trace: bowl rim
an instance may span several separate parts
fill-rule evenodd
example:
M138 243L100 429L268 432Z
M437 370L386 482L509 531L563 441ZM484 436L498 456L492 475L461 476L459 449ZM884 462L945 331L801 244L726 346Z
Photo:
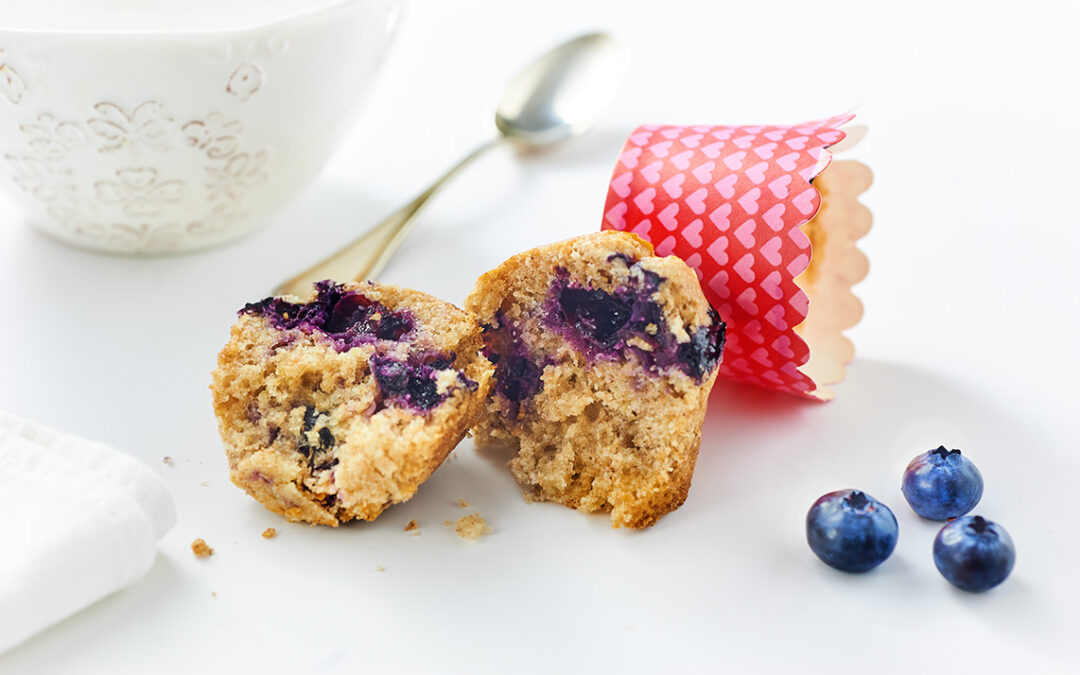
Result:
M337 12L349 6L376 1L374 0L331 0L322 4L306 7L263 21L239 24L231 27L202 29L196 28L62 28L15 28L0 26L0 35L65 36L151 37L218 36L255 31L307 18ZM403 0L383 0L389 4L401 4Z

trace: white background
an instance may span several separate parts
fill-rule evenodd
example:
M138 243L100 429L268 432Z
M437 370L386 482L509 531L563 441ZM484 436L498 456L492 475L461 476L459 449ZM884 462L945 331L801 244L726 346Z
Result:
M0 408L136 453L163 475L175 494L180 518L148 577L0 657L2 673L255 671L519 673L536 672L827 672L846 667L878 672L1080 671L1070 639L1080 633L1076 480L1080 477L1078 329L1080 144L1076 2L940 3L509 0L416 1L373 97L329 167L297 203L260 233L220 250L176 258L133 259L87 254L31 231L13 205L0 200ZM485 158L437 199L383 278L461 301L477 275L526 247L598 228L610 170L624 138L638 123L792 123L854 108L871 132L855 152L877 175L864 200L875 213L875 228L861 245L871 259L871 275L855 289L866 305L865 319L851 333L859 352L833 403L817 405L743 386L716 385L692 491L686 505L645 532L612 531L606 518L523 501L500 459L479 455L467 440L410 502L390 509L377 522L333 529L287 524L230 485L210 403L208 379L237 308L392 210L494 131L489 119L499 87L533 56L561 39L598 27L620 35L632 55L632 74L609 116L592 135L549 156L518 158L506 149ZM936 526L914 517L897 489L908 459L939 444L961 448L981 467L987 486L978 512L1006 526L1018 546L1017 568L1005 585L981 596L957 592L937 574L930 553ZM847 486L864 489L893 508L902 531L894 556L871 574L847 576L821 565L804 543L803 514L817 495ZM461 541L441 522L461 517L460 496L487 518L495 533L475 543ZM217 550L209 560L195 560L188 546L200 536ZM411 518L421 523L419 537L402 531Z

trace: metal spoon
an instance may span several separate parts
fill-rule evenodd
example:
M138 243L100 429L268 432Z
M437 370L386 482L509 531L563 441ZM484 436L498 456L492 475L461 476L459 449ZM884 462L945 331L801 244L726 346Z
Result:
M275 295L306 295L314 282L324 279L347 280L371 279L377 276L412 229L414 217L442 185L485 152L506 142L511 142L523 149L533 149L551 145L582 133L592 126L599 114L613 98L622 79L624 60L619 44L610 36L600 32L581 36L559 46L542 56L518 75L505 90L497 109L495 120L499 135L471 152L421 194L353 242L274 289Z

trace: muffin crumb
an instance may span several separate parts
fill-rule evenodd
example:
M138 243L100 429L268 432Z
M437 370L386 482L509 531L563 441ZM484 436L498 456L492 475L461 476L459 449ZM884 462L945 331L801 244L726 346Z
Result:
M191 548L195 556L201 558L206 558L214 554L214 550L202 538L197 538L191 543Z
M404 531L409 532L417 529L418 525L415 519L409 521L409 523L405 526Z
M461 508L467 508L471 506L471 503L466 500L460 497L457 501L457 505Z
M174 462L173 458L170 456L164 456L162 459L163 464L167 465L168 466L173 466Z
M266 539L270 539L277 536L277 532L275 528L271 527L263 531L261 536Z
M473 513L458 519L454 524L454 529L458 536L465 540L474 541L482 536L490 534L492 531L484 519L477 513Z
M385 569L382 565L378 565L375 569L376 572L383 572L386 570Z

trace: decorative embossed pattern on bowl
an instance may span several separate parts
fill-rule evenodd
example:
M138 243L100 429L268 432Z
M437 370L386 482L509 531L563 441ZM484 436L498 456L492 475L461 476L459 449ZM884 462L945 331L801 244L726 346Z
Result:
M225 29L110 29L108 20L85 30L0 27L0 182L22 206L28 221L56 238L85 248L131 254L171 253L202 248L237 238L268 222L316 176L346 130L382 59L396 26L402 0L341 0L316 7L297 1L288 5L295 13L261 23Z

